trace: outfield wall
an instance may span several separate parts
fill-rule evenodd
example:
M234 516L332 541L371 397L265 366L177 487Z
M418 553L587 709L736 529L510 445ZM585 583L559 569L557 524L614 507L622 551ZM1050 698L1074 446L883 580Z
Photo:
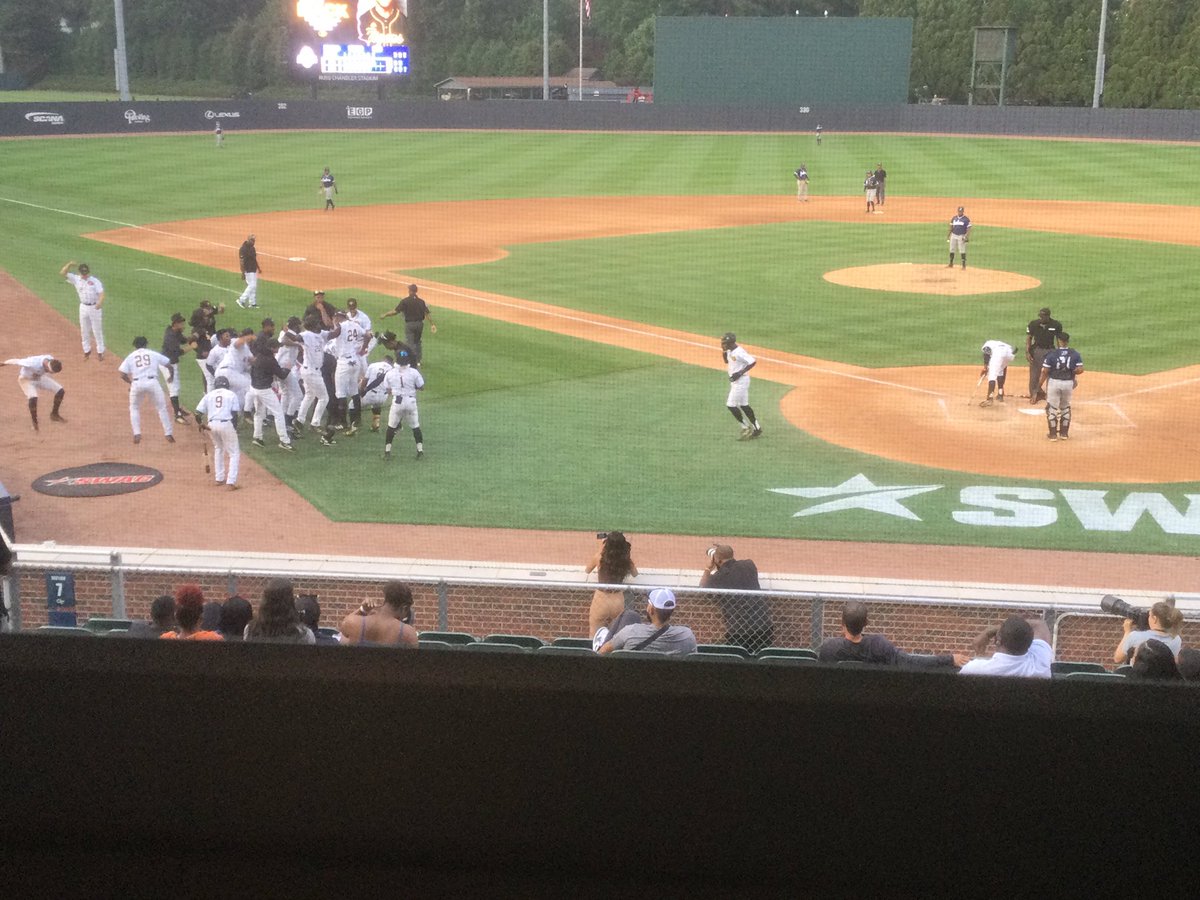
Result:
M415 101L387 103L366 99L352 102L302 101L153 101L82 103L0 103L0 136L14 137L67 135L211 132L219 121L230 140L244 130L403 129L799 132L812 131L819 122L829 140L841 132L962 134L1200 141L1200 111L910 105L902 106L815 106L765 109L539 101Z

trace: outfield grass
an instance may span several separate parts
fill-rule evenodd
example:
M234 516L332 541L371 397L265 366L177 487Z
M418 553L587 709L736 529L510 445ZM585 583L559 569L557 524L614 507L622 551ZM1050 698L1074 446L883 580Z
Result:
M354 479L325 478L328 456L311 442L295 455L250 451L333 519L711 534L785 536L1195 553L1195 538L1168 537L1143 521L1130 534L1083 532L1063 510L1054 526L1036 529L954 527L959 488L991 480L894 463L826 444L783 423L776 410L786 388L756 380L751 398L769 426L767 440L738 444L720 373L438 309L422 411L429 456L417 468L408 435L398 440L396 462L383 466L378 435L341 441L335 452ZM1193 147L991 139L829 135L818 151L808 135L675 135L419 133L232 134L219 152L207 132L193 136L5 142L1 265L73 320L76 298L57 273L66 258L87 258L110 292L105 327L115 348L142 332L156 342L173 310L189 311L210 290L139 274L139 266L233 288L237 276L80 238L113 222L133 224L310 207L321 166L334 168L343 205L511 197L652 194L789 194L798 162L809 164L815 194L855 194L865 169L882 159L889 171L889 194L1175 203L1200 195ZM1197 249L1000 229L982 230L971 252L975 264L1030 273L1044 282L1036 292L963 298L883 294L830 285L819 278L826 269L877 262L942 260L945 226L804 223L516 247L507 259L485 265L425 270L431 279L713 335L732 328L753 344L868 366L975 362L978 344L994 336L1017 342L1037 307L1049 304L1076 334L1091 367L1135 374L1194 362L1182 287L1195 282L1200 263ZM919 524L860 511L793 519L804 503L770 489L839 483L861 472L878 484L944 486L912 500ZM302 291L271 285L271 313L308 302ZM374 317L396 301L362 293L363 308ZM195 365L184 365L185 404L200 390ZM227 324L258 324L231 304ZM1193 486L1173 485L1176 506Z

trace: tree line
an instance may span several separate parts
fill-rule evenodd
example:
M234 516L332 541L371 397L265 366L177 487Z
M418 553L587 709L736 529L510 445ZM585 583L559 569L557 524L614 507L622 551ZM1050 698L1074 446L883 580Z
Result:
M1007 78L1006 103L1087 106L1092 100L1101 0L596 0L592 0L592 18L584 23L583 64L599 68L604 78L626 85L653 85L654 16L829 16L908 17L915 21L909 99L920 102L936 95L954 102L966 101L970 83L974 26L1005 25L1015 28L1015 54ZM288 84L287 0L138 0L124 4L131 81L219 86L236 92L257 91ZM428 96L434 84L450 75L540 75L542 71L542 3L537 0L411 0L409 19L412 73L398 92ZM1192 0L1109 0L1104 105L1113 107L1200 108L1200 4ZM0 0L0 51L7 70L22 73L31 84L48 77L56 83L111 85L115 39L112 0ZM557 76L577 64L579 0L550 0L550 73Z

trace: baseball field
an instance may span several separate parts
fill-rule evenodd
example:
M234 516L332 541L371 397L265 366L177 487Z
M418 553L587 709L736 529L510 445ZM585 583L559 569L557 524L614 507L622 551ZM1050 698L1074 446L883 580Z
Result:
M1188 145L889 135L798 135L379 132L231 135L218 151L209 135L4 141L2 266L15 280L4 287L4 357L51 351L65 359L68 425L32 433L15 383L0 384L6 483L20 487L61 460L116 459L164 467L164 489L184 507L210 510L199 526L219 536L223 503L281 533L297 525L277 515L292 492L330 524L395 523L574 532L618 527L632 533L1195 555L1200 544L1200 408L1192 289L1200 272L1200 179ZM243 492L216 499L199 467L200 438L190 429L179 445L133 444L116 363L139 333L156 346L173 311L189 314L205 296L228 306L220 325L257 326L262 314L238 309L237 245L255 232L263 271L258 302L281 324L324 288L335 305L352 295L376 322L416 281L439 329L425 338L424 460L414 460L405 434L391 463L381 460L382 436L366 432L327 448L307 439L294 454L250 447ZM1048 305L1084 358L1069 442L1048 443L1044 416L1025 399L1024 326ZM86 260L106 287L105 326L113 362L81 361L74 292L57 274L67 259ZM763 439L743 442L729 412L718 336L729 330L758 358L749 399L764 426ZM980 345L995 338L1017 347L1005 404L979 408ZM974 223L967 270L947 269L946 223L961 204ZM889 173L886 204L866 215L862 174L882 161ZM323 213L317 178L328 165L338 180L337 210ZM803 161L812 177L810 202L797 203L791 171ZM199 369L185 361L183 403L189 409L200 396Z

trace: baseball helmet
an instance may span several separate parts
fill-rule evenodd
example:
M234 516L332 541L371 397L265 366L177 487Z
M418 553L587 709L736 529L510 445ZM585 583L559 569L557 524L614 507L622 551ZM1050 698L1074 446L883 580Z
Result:
M405 366L410 364L410 354L405 350L400 350L396 355L396 361L398 365Z
M223 376L219 376L214 379L213 385L214 389L230 389L230 383L227 377Z
M721 347L725 350L731 350L736 344L737 340L735 334L731 332L728 332L721 336Z

